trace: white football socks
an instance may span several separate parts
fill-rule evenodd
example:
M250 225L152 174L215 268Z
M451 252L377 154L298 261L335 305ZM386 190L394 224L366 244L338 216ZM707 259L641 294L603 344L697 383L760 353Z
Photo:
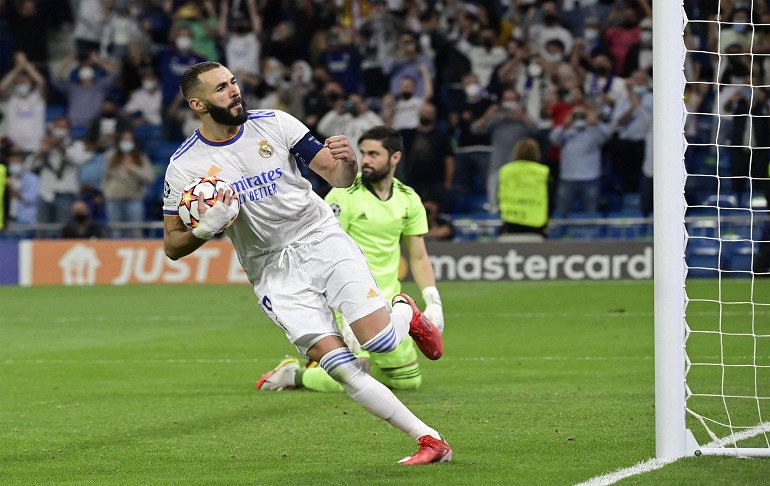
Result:
M385 386L363 371L357 359L347 348L338 348L328 353L321 358L319 365L324 368L329 375L342 385L347 394L357 403L372 413L405 432L416 440L425 435L429 435L437 439L442 439L438 432L428 426L418 418Z

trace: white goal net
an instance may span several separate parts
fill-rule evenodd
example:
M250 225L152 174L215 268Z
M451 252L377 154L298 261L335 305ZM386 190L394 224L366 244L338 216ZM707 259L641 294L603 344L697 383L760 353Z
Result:
M662 91L676 91L678 102L656 103L655 128L655 198L656 234L669 248L663 249L656 240L656 258L685 258L682 266L656 265L656 406L670 406L671 416L664 420L657 416L658 456L665 457L688 454L770 455L770 278L770 227L768 205L770 182L770 3L766 0L663 1L655 3L655 9L678 10L677 50L667 43L666 61L655 60L655 97ZM666 313L657 308L664 298L659 292L671 292L676 280L683 287L675 292L684 304L681 309ZM674 40L671 31L677 23L656 18L652 34ZM680 77L678 83L659 83L658 76L664 65L670 78ZM675 134L682 134L680 145L664 141L665 154L658 145L662 138L677 138ZM659 225L657 219L663 210L675 212ZM683 385L660 383L669 379L683 379ZM676 179L659 185L660 175ZM659 275L680 271L679 276ZM662 345L660 338L675 340ZM677 325L677 332L663 327ZM664 358L661 348L673 356ZM668 379L660 366L668 367ZM658 194L676 190L676 195Z

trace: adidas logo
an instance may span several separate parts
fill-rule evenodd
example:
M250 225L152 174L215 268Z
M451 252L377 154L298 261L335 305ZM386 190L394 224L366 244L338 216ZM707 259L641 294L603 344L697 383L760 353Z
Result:
M367 293L367 298L374 298L378 297L378 293L372 288L370 288L368 294Z
M368 218L365 213L362 213L359 217L358 219L361 220L368 220Z
M209 169L208 174L209 176L213 176L218 173L222 171L222 168L218 167L214 165L211 165Z

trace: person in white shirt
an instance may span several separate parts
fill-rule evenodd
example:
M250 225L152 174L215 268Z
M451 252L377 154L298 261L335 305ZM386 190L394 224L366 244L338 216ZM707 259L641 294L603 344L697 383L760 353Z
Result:
M357 140L365 132L372 127L385 124L381 117L369 109L367 103L361 95L355 93L349 95L347 100L339 100L335 103L334 108L325 114L318 122L317 131L322 137L328 137L334 134L342 134L350 140ZM358 147L353 147L356 159L361 160Z
M398 462L409 465L451 461L452 449L437 432L414 415L387 388L366 373L343 340L331 309L340 310L363 349L372 352L391 351L409 334L426 357L437 360L444 353L440 331L422 313L411 298L403 294L396 295L390 312L358 246L341 228L329 205L313 192L310 182L301 175L298 165L303 163L335 187L350 187L359 167L348 137L337 134L320 143L297 118L278 110L247 111L235 76L218 62L204 62L191 66L182 76L181 90L191 108L201 117L201 124L172 156L164 180L164 251L173 261L191 254L219 232L226 231L264 312L280 327L302 356L318 362L345 390L354 401L418 441L418 452ZM183 187L193 179L212 175L231 183L238 194L221 189L211 209L199 200L200 223L191 231L183 224L178 212ZM233 197L240 198L239 213L230 206Z
M7 100L7 108L6 113L10 122L8 126L8 137L25 152L29 153L37 150L45 134L47 82L43 76L27 58L22 51L15 54L15 65L0 81L0 100Z
M132 116L135 125L149 124L150 125L162 125L162 94L159 85L158 77L152 70L148 70L143 73L141 87L132 92L123 110L128 116Z

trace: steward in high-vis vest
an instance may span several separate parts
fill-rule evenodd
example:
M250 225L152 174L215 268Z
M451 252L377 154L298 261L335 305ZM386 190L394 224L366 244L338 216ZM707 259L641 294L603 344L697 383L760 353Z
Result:
M548 221L548 211L549 207L548 194L550 171L548 167L538 162L540 153L538 143L532 139L524 139L514 147L514 156L515 160L504 165L499 172L499 182L498 197L501 215L503 222L502 233L533 233L545 235Z

